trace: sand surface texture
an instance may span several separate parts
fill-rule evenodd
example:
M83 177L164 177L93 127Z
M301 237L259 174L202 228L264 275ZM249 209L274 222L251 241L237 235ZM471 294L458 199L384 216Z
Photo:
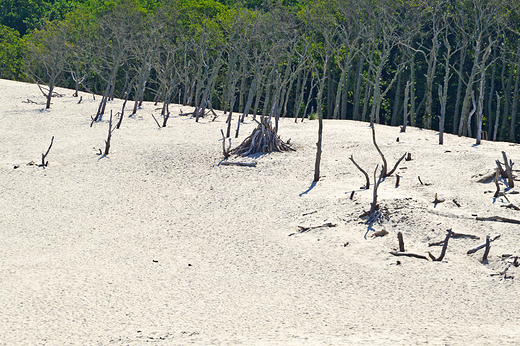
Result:
M476 147L473 139L447 135L443 146L438 145L438 132L409 127L404 134L398 128L376 125L377 142L391 166L407 151L413 159L399 164L400 186L395 188L395 173L380 184L377 198L384 217L370 227L359 216L371 206L373 189L363 190L365 178L348 159L351 155L371 176L381 159L374 147L368 123L325 120L321 181L312 185L318 121L281 120L279 134L284 141L289 139L296 151L234 158L229 161L257 162L256 167L220 166L223 156L220 130L226 128L224 115L196 120L178 113L193 110L188 107L171 106L172 115L166 128L158 128L151 115L159 116L158 106L146 102L133 118L125 116L120 129L114 131L109 156L96 155L105 146L109 116L89 127L100 98L84 93L80 105L71 90L56 89L65 96L53 98L52 110L44 110L44 99L36 85L0 80L1 96L0 129L0 345L422 345L520 345L520 269L513 259L520 254L520 224L475 219L494 216L520 220L520 211L503 207L510 203L520 206L519 188L508 189L505 196L494 198L495 183L479 183L476 175L492 172L503 152L520 167L520 145L486 142ZM442 247L427 244L445 239L447 229L480 237L450 239L443 262L390 255L398 249L397 232L402 232L407 253L439 256ZM486 235L502 235L492 243L487 263L481 264L484 249L468 256L467 251L485 242ZM257 125L249 116L231 146L236 147ZM39 164L54 135L54 143L47 157L48 166L26 165L32 161ZM109 102L107 111L120 112L121 99ZM329 223L336 226L315 228L301 233L299 227L317 226ZM507 187L506 180L500 179L501 192ZM433 203L436 193L443 203ZM372 237L384 229L386 236ZM126 114L130 114L133 104L128 103Z

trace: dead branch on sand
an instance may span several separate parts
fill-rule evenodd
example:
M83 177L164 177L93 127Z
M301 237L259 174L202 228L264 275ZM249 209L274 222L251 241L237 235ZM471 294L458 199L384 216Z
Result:
M445 201L444 199L439 199L437 193L435 193L435 198L433 202L435 204L441 203Z
M507 205L501 205L501 207L504 207L509 209L513 209L519 211L520 211L520 207L517 206L511 203Z
M398 237L399 247L399 252L405 252L404 242L402 232L398 232L397 237Z
M481 263L485 263L489 254L490 248L490 238L488 234L486 237L485 249L485 253L484 251L483 257L481 261Z
M481 238L475 235L459 233L452 232L451 238L467 238L477 240ZM428 246L438 246L443 245L445 240L444 240L436 242L430 243L429 242Z
M490 217L477 217L476 220L483 221L493 221L504 222L509 223L520 224L520 220L513 219L497 216L492 216Z
M486 238L486 243L485 243L467 251L467 255L472 254L485 247L488 242ZM500 237L502 235L498 234L491 238L489 239L489 243L494 241Z
M409 253L401 252L392 251L389 253L395 256L403 256L417 258L427 260L429 259L425 256L412 253Z
M220 165L233 166L241 166L252 167L256 167L257 162L238 162L224 161L220 163L222 164Z
M440 256L437 258L435 258L429 251L428 253L429 257L434 261L442 261L445 255L449 239L450 239L453 233L451 229L449 229L448 232L444 241L443 248L442 248Z
M330 223L321 224L323 225L304 227L306 226L298 226L298 230L299 229L297 233L292 233L288 235L291 236L293 235L307 232L313 229L315 229L323 227L335 227L338 225L328 222Z

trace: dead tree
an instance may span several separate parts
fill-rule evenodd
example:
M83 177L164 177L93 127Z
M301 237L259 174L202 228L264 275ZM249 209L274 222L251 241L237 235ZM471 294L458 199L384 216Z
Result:
M509 162L506 154L505 151L502 151L503 159L504 159L505 173L507 177L508 181L508 184L509 188L513 188L514 186L514 178L512 172L512 167L514 163L510 159Z
M105 147L104 156L107 156L109 153L110 146L111 142L111 138L112 134L116 127L112 128L112 112L111 110L109 122L109 127L107 139L105 142Z
M408 113L409 115L408 107L409 93L411 88L410 81L410 79L407 83L405 88L403 110L403 124L400 129L400 132L404 133L405 131L406 133L406 127L408 123Z
M229 153L241 156L246 156L251 154L272 152L276 151L280 152L285 151L295 151L290 145L289 142L282 141L272 126L267 117L262 117L259 122L255 120L258 124L257 128L237 147L229 151Z
M458 49L457 48L454 52L451 48L448 38L448 32L443 36L443 41L447 51L444 56L445 60L444 69L444 74L443 85L438 85L438 92L440 101L441 109L441 113L439 119L439 145L443 145L443 139L445 123L446 115L446 110L448 95L449 81L452 75L450 72L450 60L452 56L456 53ZM446 28L448 26L445 24Z
M65 25L49 22L44 29L36 30L32 35L32 40L29 40L27 48L28 53L25 60L29 77L33 79L35 83L43 83L48 85L48 90L42 92L46 98L46 104L45 108L49 109L51 105L51 100L54 95L54 88L58 77L65 69L65 63L68 55L68 51L65 44L67 35L67 29Z
M129 60L131 56L130 51L135 44L136 34L143 18L141 13L136 10L124 5L117 5L110 11L105 14L99 21L99 37L93 44L91 49L96 51L96 58L97 64L92 66L97 75L106 82L106 87L95 116L93 120L97 122L101 120L106 108L107 102L113 99L114 95L118 72L123 64Z
M54 136L51 138L51 142L49 147L45 154L42 153L42 162L40 166L43 167L47 167L48 165L48 161L45 161L46 158L49 153L51 148L53 144Z
M221 128L222 139L222 143L224 159L226 159L230 157L231 138L229 138L229 145L227 149L226 150L225 142L226 138L222 129Z
M473 87L476 82L476 77L486 70L488 65L488 59L491 49L495 42L491 40L490 36L486 36L487 32L495 23L498 17L496 13L497 10L495 6L487 3L474 2L474 7L473 12L475 16L472 22L475 25L469 28L465 20L466 14L461 12L459 16L462 20L457 21L457 29L472 38L474 42L474 52L473 65L471 71L468 75L468 79L466 83L466 89L464 97L458 131L458 136L467 135L471 137L471 129L468 125L471 99L472 99ZM488 38L488 42L485 42L485 38ZM465 31L470 29L470 33ZM486 43L488 45L483 47Z
M383 166L380 174L378 179L376 176L378 168L379 165L377 165L374 171L374 185L373 198L370 209L368 213L367 223L372 223L378 220L381 215L380 211L379 210L379 206L377 203L377 191L379 187L379 186L383 180L383 172L385 171L385 167Z

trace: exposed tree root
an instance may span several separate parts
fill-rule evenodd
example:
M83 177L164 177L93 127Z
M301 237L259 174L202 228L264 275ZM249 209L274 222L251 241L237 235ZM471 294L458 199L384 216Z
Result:
M265 153L277 151L279 152L284 151L294 151L295 149L291 148L289 142L282 141L275 131L266 117L263 117L258 124L257 128L238 146L228 153L240 156L245 156L257 153Z

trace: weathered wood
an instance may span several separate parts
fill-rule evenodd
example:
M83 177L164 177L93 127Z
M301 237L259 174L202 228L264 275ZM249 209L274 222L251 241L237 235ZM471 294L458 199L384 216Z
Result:
M499 174L499 169L498 166L495 173L495 177L494 181L496 186L496 191L494 195L494 198L497 198L499 196L500 192L500 188L498 180Z
M508 159L506 154L505 151L502 151L503 159L504 159L505 171L506 175L507 175L509 189L514 187L514 179L512 173L512 168L513 162L509 160Z
M493 221L504 222L509 223L520 224L520 220L512 219L507 218L498 216L493 216L489 217L477 217L476 220L483 221Z
M231 143L231 139L229 139L229 143L230 143L228 148L226 150L225 144L225 140L226 138L222 129L221 128L222 140L223 154L225 159L229 158L230 156L230 152L229 154Z
M370 182L368 174L354 161L353 156L352 154L350 158L349 158L352 162L364 175L366 179L366 184L364 188L367 189L369 189L370 185Z
M159 128L161 127L161 126L158 121L152 113L151 115L152 117L156 123Z
M257 162L238 162L224 161L220 163L222 164L220 165L235 166L241 166L252 167L256 167Z
M303 226L298 226L298 232L289 234L289 236L291 236L297 234L304 233L310 231L310 230L325 227L335 227L338 225L328 222L330 223L325 223L321 225L315 226L307 226L309 227Z
M273 129L267 117L262 117L260 122L257 121L258 125L256 129L237 147L231 150L229 154L235 154L241 156L245 156L261 152L262 153L277 151L279 152L284 151L296 151L289 144L288 142L283 142Z
M481 263L483 263L487 261L487 258L489 254L490 248L490 238L488 234L486 237L485 250Z
M387 171L387 162L384 155L380 149L376 142L375 127L375 123L372 123L371 126L373 143L381 157L383 162L383 165L382 178L384 178L388 176Z
M519 211L520 211L520 207L517 206L511 203L507 205L501 205L501 207L503 207L516 210Z
M374 184L373 199L368 215L367 223L370 223L376 220L377 220L380 215L381 214L377 212L379 208L379 207L377 203L377 190L383 179L383 172L385 171L385 167L382 167L381 172L379 176L380 177L376 179L376 175L378 167L378 165L377 165L374 171Z
M477 240L481 238L477 236L469 234L459 233L452 232L451 238L464 238L475 239ZM429 242L428 246L436 246L443 245L445 240L444 240L436 242L430 243Z
M467 251L467 255L472 254L485 247L486 247L487 239L485 243ZM489 239L489 242L492 242L499 238L501 235L499 234L497 235L493 236L495 237Z
M440 199L439 200L438 195L439 194L435 193L435 198L433 202L434 203L436 204L441 203L445 201L444 199Z
M399 251L401 252L405 252L404 242L402 232L398 232L397 234L399 245Z
M432 260L436 261L442 261L445 255L447 249L448 243L449 240L453 233L451 229L449 229L445 239L444 242L443 247L440 254L439 258L435 259Z
M422 255L420 255L412 253L400 252L393 251L389 253L395 256L403 256L416 258L428 260L428 259L426 256Z
M45 154L42 153L42 162L40 166L43 167L47 167L48 165L48 160L46 163L45 159L49 153L51 148L53 144L54 136L51 138L51 142L49 147Z
M398 166L401 162L406 157L407 153L405 153L396 163L390 172L387 173L385 177L392 175L394 173Z
M109 152L111 140L112 133L115 129L112 128L112 119L113 115L112 114L112 110L111 110L109 122L109 127L107 139L105 142L106 145L105 148L104 154L105 156L109 154Z

